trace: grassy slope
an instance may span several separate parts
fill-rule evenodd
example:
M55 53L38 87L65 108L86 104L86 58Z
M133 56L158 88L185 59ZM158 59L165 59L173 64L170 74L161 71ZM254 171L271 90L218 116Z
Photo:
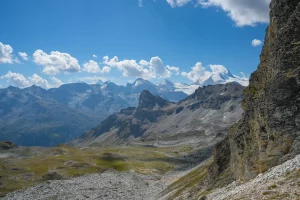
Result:
M28 148L22 147L12 150L0 152L3 155L7 155L8 157L3 156L0 160L0 193L2 196L9 192L35 185L43 181L47 181L51 179L66 179L78 176L94 173L100 173L111 168L117 171L129 171L133 170L139 173L146 174L164 174L175 169L176 165L181 164L189 165L191 163L182 159L184 153L190 153L191 148L184 146L165 148L159 148L140 146L109 147L105 148L97 147L91 147L83 149L79 149L68 146L61 146L53 148Z

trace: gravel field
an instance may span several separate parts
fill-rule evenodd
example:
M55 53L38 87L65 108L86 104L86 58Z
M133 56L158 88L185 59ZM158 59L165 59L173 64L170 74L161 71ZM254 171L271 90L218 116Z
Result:
M42 199L48 200L53 199L66 200L97 199L114 200L118 199L131 200L148 200L157 199L156 195L164 189L170 181L161 179L162 177L154 175L152 176L138 174L134 172L120 172L108 171L101 174L94 174L76 178L69 180L63 180L51 181L47 183L40 184L34 187L9 194L3 199L8 200L37 200Z
M95 174L74 178L70 180L63 180L49 181L27 189L14 192L7 195L3 200L57 200L79 200L84 199L123 200L151 200L160 199L159 193L163 191L167 186L180 177L192 170L185 170L185 171L169 173L163 176L157 175L144 175L133 172L123 172L109 171L99 174ZM271 169L267 172L246 183L242 183L234 182L226 187L218 189L206 197L210 200L253 199L300 199L300 154L293 159Z

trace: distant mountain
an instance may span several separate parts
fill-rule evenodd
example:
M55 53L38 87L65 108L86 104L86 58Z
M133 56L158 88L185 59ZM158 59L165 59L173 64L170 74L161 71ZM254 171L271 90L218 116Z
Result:
M66 142L88 130L99 122L95 117L83 112L71 109L56 101L47 98L47 91L34 85L33 87L27 88L23 90L18 88L12 87L0 91L0 140L5 141L12 141L20 145L33 146L37 145L46 146L51 146Z
M65 142L74 138L95 126L112 114L117 113L121 110L128 107L137 107L140 94L145 90L149 91L152 94L172 102L178 102L187 97L199 87L198 85L189 85L182 83L173 83L168 80L164 80L157 85L138 77L133 83L129 83L125 86L108 81L90 85L82 82L76 83L65 84L57 88L53 88L48 90L35 86L22 89L11 87L0 90L0 100L1 104L0 111L0 119L3 123L0 126L0 140L10 140L14 142L18 145L33 145L52 146L62 142ZM49 139L51 134L55 134L55 139ZM45 111L45 115L39 115ZM32 116L40 116L40 118L36 118Z
M230 83L225 85L219 85L209 86L197 89L194 93L185 99L177 103L171 102L152 94L148 91L143 91L139 98L139 103L137 107L130 107L110 116L97 127L84 135L73 143L80 146L97 145L125 145L133 143L138 143L142 142L150 144L163 145L188 143L205 142L208 144L213 144L221 138L225 136L230 126L238 120L239 120L243 112L240 103L242 99L244 87L234 83Z
M224 68L221 69L221 70L217 72L213 71L209 77L208 78L203 80L201 79L198 80L194 83L192 85L204 86L220 84L224 84L234 82L243 86L248 86L249 82L247 79L244 79L236 76L231 73L228 69Z
M10 87L0 90L0 140L9 140L14 142L19 145L34 146L52 146L69 141L89 130L94 127L110 115L130 106L137 106L140 93L145 89L151 90L157 94L174 101L179 101L187 96L184 92L170 90L158 91L158 87L150 82L142 79L137 79L135 82L126 86L118 85L109 81L103 83L99 82L97 84L91 85L82 82L78 83L65 84L57 88L53 88L48 90L35 86L22 89L14 87Z
M160 84L156 85L148 81L141 78L137 78L133 83L128 83L126 86L127 92L138 94L140 94L142 91L147 90L151 93L155 95L158 95L170 101L178 102L179 101L187 97L189 95L185 93L185 92L177 90L176 89L175 84L168 80L163 80Z
M105 83L101 80L100 80L96 82L96 84L103 85Z
M158 89L161 91L174 91L176 88L174 83L166 79L164 80L158 84Z

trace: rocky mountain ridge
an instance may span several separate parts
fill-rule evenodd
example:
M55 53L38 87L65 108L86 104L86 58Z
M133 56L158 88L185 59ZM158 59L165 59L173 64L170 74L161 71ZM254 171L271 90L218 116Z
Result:
M152 95L149 91L143 91L139 98L139 104L136 108L132 107L121 110L121 112L111 115L96 128L84 135L77 143L84 146L89 145L100 145L127 144L139 142L162 145L165 144L178 144L188 142L192 142L196 143L202 140L202 143L206 143L204 137L208 140L213 140L217 137L223 138L230 125L234 123L241 117L242 111L240 104L242 97L243 87L234 83L230 83L225 85L218 85L199 88L194 94L183 100L177 103L167 101L157 96ZM193 140L196 136L200 137Z
M1 106L0 113L0 121L2 122L0 126L0 140L7 140L15 142L19 145L34 146L51 146L67 142L75 138L94 127L108 116L125 108L132 106L136 106L138 102L139 90L144 88L148 88L143 79L138 79L140 82L139 88L128 86L121 86L109 81L100 84L90 85L83 83L64 84L58 88L54 88L47 90L37 86L33 86L22 89L11 86L0 90L0 102ZM151 83L150 86L153 87L157 94L170 97L178 101L186 97L186 93L167 90L158 92L157 86Z

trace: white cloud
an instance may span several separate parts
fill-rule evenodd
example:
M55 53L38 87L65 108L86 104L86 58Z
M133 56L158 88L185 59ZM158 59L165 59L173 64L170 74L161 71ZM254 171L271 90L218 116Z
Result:
M108 63L109 59L109 57L108 56L104 56L103 59L103 63L106 64Z
M179 75L180 70L179 69L178 67L171 66L167 65L166 68L167 69L174 72L176 74L174 75Z
M96 56L94 53L93 58L97 58L97 54Z
M12 64L14 61L12 57L13 48L9 45L6 45L0 42L0 64L9 63L7 64Z
M26 78L23 74L18 73L14 73L10 71L5 75L1 76L0 79L2 79L6 80L7 84L10 85L22 88L27 87L34 85L47 89L49 88L58 87L63 84L63 82L55 77L52 77L51 79L53 83L54 84L49 84L49 82L47 80L36 74L34 74L30 77Z
M29 85L29 81L25 78L23 74L15 73L14 73L10 71L5 75L0 77L2 79L6 79L8 84L11 85L19 87L25 87Z
M96 62L92 60L91 60L88 62L83 64L83 71L86 71L90 73L109 73L111 69L110 67L106 66L104 66L102 70L100 68L97 62Z
M271 0L198 0L198 4L203 6L204 7L208 7L213 6L222 8L235 23L238 26L244 26L248 25L253 26L257 24L258 23L268 23L269 21L269 5Z
M222 65L209 65L210 68L213 73L217 73L226 74L229 72L227 68L226 68Z
M211 77L216 82L222 83L233 82L237 82L246 87L249 83L249 78L244 75L246 74L242 73L241 74L242 76L233 75L227 68L222 65L209 65L210 70L208 70L204 67L202 65L199 61L195 66L193 66L190 72L182 72L181 75L187 78L194 83L197 82L197 84L202 83L203 83L208 79Z
M49 55L41 50L36 50L33 55L33 59L35 63L44 67L43 72L46 74L50 75L54 75L63 72L76 72L80 71L80 65L78 64L78 60L67 53L63 53L56 51L51 51Z
M149 66L150 64L148 61L142 60L139 62L140 65L145 66Z
M202 66L202 63L198 62L192 67L190 72L182 72L181 75L185 77L194 82L195 82L200 79L202 81L206 80L210 76L210 72L206 71L205 67Z
M108 65L109 67L113 67L119 69L117 70L122 71L123 76L128 77L139 77L147 79L155 78L154 77L151 73L150 70L141 65L140 65L135 61L137 60L123 60L119 61L118 57L116 56L109 60L109 58L108 56L104 56L103 58L104 64Z
M27 85L34 85L44 88L48 88L49 85L47 80L43 79L43 78L36 74L32 74L34 75L28 78L29 84Z
M121 60L116 56L111 59L110 60L108 56L104 56L103 59L103 64L105 64L110 67L114 67L120 71L122 71L122 75L125 77L138 77L146 79L151 79L159 77L169 77L172 73L164 67L163 64L162 60L158 57L152 57L150 61L150 62L143 60L141 60L138 64L136 60L130 60L124 59L126 60Z
M156 57L152 57L150 61L150 68L154 73L155 74L158 76L163 77L170 77L171 73L166 69L165 68L163 65L163 63L161 59L157 56Z
M102 69L101 73L109 73L111 70L111 68L107 66L104 66Z
M51 79L53 83L51 86L48 87L55 88L59 87L63 84L64 84L61 80L55 77L51 77Z
M260 46L262 45L262 41L257 39L253 39L255 40L252 40L252 45L253 47Z
M186 5L188 3L194 1L192 0L167 0L168 4L169 3L172 8L179 7Z
M138 0L138 5L139 7L143 7L143 0Z
M25 61L29 60L28 59L28 57L27 53L23 52L20 52L18 53L21 58Z

